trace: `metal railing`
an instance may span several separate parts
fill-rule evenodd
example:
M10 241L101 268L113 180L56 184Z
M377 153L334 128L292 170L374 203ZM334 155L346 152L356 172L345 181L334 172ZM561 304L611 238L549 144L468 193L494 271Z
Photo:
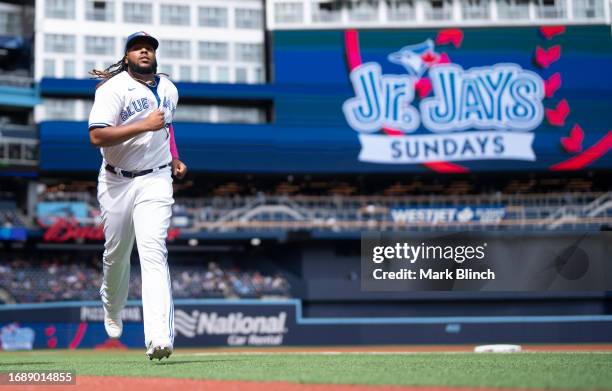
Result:
M275 229L288 230L326 230L337 231L370 229L385 230L421 230L528 229L541 230L570 229L595 229L612 224L612 193L555 193L551 194L511 195L504 194L461 196L417 196L397 197L375 196L286 196L226 197L199 199L178 199L174 213L186 217L190 222L186 229L212 231L267 230ZM413 215L426 213L442 215L443 219L398 218L404 210ZM490 218L473 219L480 211L485 215L490 211L494 212Z
M197 198L178 198L174 205L172 225L188 232L222 232L283 230L288 231L302 230L339 232L344 231L379 230L415 231L492 230L576 230L581 229L598 230L605 226L612 226L612 192L522 194L439 195L423 196L309 196L304 195L282 196L232 196ZM55 201L86 201L94 209L98 207L94 196L87 192L55 193L44 196L42 200Z

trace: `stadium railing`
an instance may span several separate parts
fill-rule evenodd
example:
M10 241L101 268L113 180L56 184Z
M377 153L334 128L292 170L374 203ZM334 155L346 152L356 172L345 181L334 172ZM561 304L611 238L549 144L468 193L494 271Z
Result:
M173 226L187 232L230 232L250 230L260 231L273 230L319 230L335 232L341 231L380 230L411 230L422 231L443 230L572 230L585 229L596 230L612 225L612 192L565 192L541 194L503 194L407 196L349 196L263 195L246 197L232 196L197 198L177 198L174 208ZM93 211L98 207L94 197L85 192L79 193L54 194L49 200L58 200L88 202ZM91 224L96 219L89 218Z

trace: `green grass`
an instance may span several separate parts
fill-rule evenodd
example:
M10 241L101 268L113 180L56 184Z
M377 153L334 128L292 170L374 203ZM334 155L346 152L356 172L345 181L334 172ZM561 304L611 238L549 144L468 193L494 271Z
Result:
M269 381L287 381L303 383L424 385L576 389L612 389L612 353L532 353L510 354L475 354L469 353L447 354L442 353L357 355L353 354L324 355L318 354L284 354L258 355L243 353L200 356L179 351L168 360L150 362L142 352L46 351L12 353L0 352L0 371L15 370L75 370L77 375L96 375L178 377L184 378Z

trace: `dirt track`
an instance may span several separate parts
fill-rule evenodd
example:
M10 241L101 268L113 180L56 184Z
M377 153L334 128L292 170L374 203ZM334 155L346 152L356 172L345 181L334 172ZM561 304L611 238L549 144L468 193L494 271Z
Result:
M46 389L57 391L75 391L75 389L86 391L99 391L111 389L115 391L132 391L136 390L157 391L165 391L176 389L183 391L208 390L221 391L455 391L468 390L472 388L447 387L385 386L345 385L319 384L301 384L286 382L265 382L204 380L157 378L115 377L78 376L76 386L51 386L47 387L35 386L20 386L18 391L39 391ZM484 388L478 388L479 391L497 391L500 389ZM503 391L514 391L507 388Z

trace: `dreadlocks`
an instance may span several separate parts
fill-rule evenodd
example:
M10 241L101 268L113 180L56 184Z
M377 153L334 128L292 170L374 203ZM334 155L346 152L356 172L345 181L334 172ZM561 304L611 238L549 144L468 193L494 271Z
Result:
M94 69L89 72L93 79L104 79L95 87L97 88L113 77L124 71L128 71L129 67L128 62L126 62L125 57L120 60L101 71L101 70ZM170 76L165 73L157 73L157 64L155 63L153 70L155 76L162 75L168 77Z
M128 69L128 65L124 60L126 59L122 57L122 59L101 71L96 69L91 70L89 73L93 79L105 79L105 81Z

